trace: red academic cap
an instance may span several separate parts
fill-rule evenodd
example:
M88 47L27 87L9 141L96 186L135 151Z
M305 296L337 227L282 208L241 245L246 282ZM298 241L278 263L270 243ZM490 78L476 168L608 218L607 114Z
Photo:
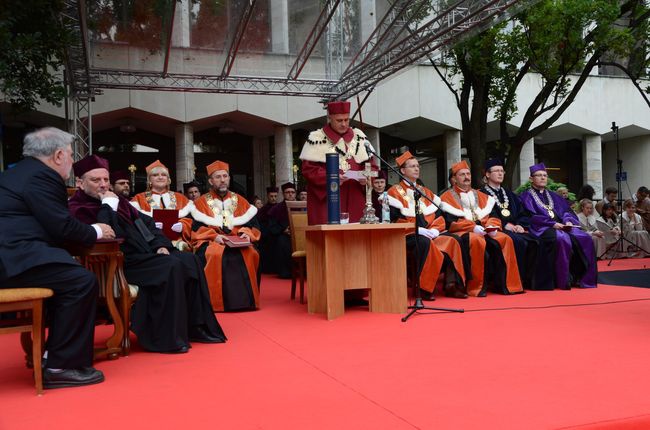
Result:
M215 172L220 170L224 170L228 172L229 172L229 167L228 163L227 163L217 160L206 167L207 172L208 176L210 176Z
M109 161L96 155L90 155L73 164L73 169L75 176L80 177L84 175L88 171L99 168L103 168L109 170Z
M329 115L336 114L350 114L350 102L344 101L334 101L328 103L327 107Z
M403 154L396 158L396 162L399 167L403 166L404 163L410 159L415 158L410 152L410 151L407 150L407 151L403 153Z
M452 173L452 175L454 175L459 171L463 169L470 169L470 167L466 161L464 160L461 161L452 165L451 169Z
M163 164L158 160L156 160L145 168L147 175L149 175L153 169L159 167L169 171L169 169Z

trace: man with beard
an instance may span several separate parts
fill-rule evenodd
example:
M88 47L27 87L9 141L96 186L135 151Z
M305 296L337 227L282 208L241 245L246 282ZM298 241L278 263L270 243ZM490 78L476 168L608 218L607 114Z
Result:
M124 272L128 282L139 286L138 297L133 307L131 330L137 335L139 344L147 351L170 353L188 353L190 341L206 343L220 343L227 340L210 307L207 287L200 260L192 254L180 252L174 249L171 243L156 227L152 218L138 212L126 199L109 191L108 161L93 154L75 163L73 167L77 180L78 192L67 202L73 216L85 223L104 222L114 229L118 238L125 239L120 248L124 254Z
M539 239L527 232L530 222L528 214L523 207L520 198L510 190L502 186L505 174L504 163L501 159L490 159L485 162L485 186L481 188L482 192L493 197L495 201L491 214L494 218L500 219L503 233L509 236L513 241L517 258L517 262L523 285L525 289L542 290L552 289L552 249L545 248L541 251Z
M483 297L487 295L488 283L491 281L495 289L503 294L510 294L523 292L513 243L510 237L500 231L502 227L500 220L490 215L496 202L494 198L471 188L471 174L469 166L465 160L452 165L453 186L441 196L442 203L441 208L445 212L449 231L460 236L464 247L471 257L471 277L467 283L468 295Z
M531 214L530 232L544 242L554 242L555 253L551 253L555 266L553 288L568 289L574 284L578 284L584 288L591 288L596 287L597 272L595 251L592 239L588 234L580 229L580 223L576 215L569 206L566 200L557 194L546 189L548 177L544 163L530 166L531 188L522 194L521 199L525 209Z
M125 198L130 199L130 182L128 173L124 171L112 171L110 175L111 190L117 195Z
M196 254L205 259L205 274L208 282L212 307L217 311L251 310L259 308L259 290L260 274L258 270L259 262L259 255L253 244L259 240L261 234L256 216L258 210L242 196L229 190L230 182L229 165L221 161L216 161L207 166L208 181L211 189L195 202L199 213L195 215L191 244ZM234 240L238 244L247 246L235 246Z
M268 218L268 231L272 238L274 261L274 269L280 279L291 279L292 275L292 259L291 234L286 201L296 201L296 188L294 184L289 182L282 185L283 201L275 206L269 211Z

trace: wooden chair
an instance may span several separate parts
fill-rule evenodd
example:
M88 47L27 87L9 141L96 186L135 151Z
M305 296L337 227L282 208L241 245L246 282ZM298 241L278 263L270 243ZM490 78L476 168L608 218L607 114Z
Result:
M4 324L0 325L0 334L16 333L21 332L21 343L27 354L29 354L29 346L31 343L31 361L33 365L36 390L39 395L43 393L43 388L41 358L43 353L44 327L43 320L43 299L53 296L53 290L45 288L12 288L8 289L0 289L0 312L19 312L30 311L31 315L31 319L12 321L12 324L16 322L19 324L5 327ZM29 341L30 333L33 340Z
M308 225L307 218L307 210L306 201L287 201L286 203L288 212L289 224L291 236L292 254L292 272L291 299L294 300L296 291L296 281L298 278L300 285L300 304L304 303L304 285L306 274L306 253L305 249L306 237L306 231L297 229L300 227L305 227Z

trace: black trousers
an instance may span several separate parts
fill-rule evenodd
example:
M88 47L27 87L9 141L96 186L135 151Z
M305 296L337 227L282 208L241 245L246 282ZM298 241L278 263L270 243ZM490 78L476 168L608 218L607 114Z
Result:
M49 324L49 332L45 347L48 352L47 367L68 369L92 366L95 318L98 293L98 284L95 275L79 265L73 264L48 264L33 268L21 274L3 281L1 285L6 288L24 288L35 287L48 288L54 290L54 295L46 301Z

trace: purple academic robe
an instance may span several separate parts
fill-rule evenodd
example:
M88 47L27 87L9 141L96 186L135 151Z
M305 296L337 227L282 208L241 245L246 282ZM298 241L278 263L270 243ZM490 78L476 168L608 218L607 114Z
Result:
M583 276L578 281L581 287L586 288L596 287L597 277L597 271L595 251L592 238L585 232L576 227L567 232L556 229L556 252L555 271L557 287L563 289L569 288L568 282L572 252L572 242L571 237L575 238L581 248L586 260L587 269ZM549 191L554 207L555 218L550 217L547 210L536 203L531 193L536 192L543 204L549 204L545 194L531 188L520 195L524 206L531 214L529 232L536 236L540 237L557 222L565 224L570 221L573 225L581 226L576 214L570 209L566 200L556 193Z

